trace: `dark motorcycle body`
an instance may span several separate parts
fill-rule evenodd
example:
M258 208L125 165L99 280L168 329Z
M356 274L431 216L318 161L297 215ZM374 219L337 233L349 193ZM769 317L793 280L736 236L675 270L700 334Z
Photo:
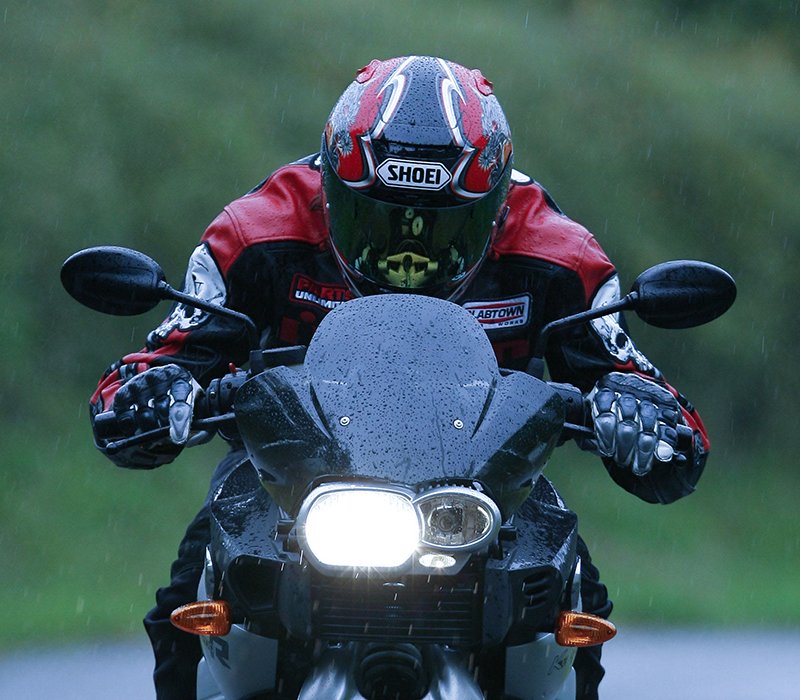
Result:
M239 466L218 491L212 504L213 530L204 594L228 600L243 629L294 646L293 665L281 669L281 651L274 648L274 668L264 680L292 686L290 696L314 677L314 668L336 648L342 697L360 697L342 689L368 685L370 649L378 644L394 663L408 662L408 644L422 651L437 644L453 658L447 663L465 671L457 694L430 697L481 697L481 689L504 690L507 646L527 645L552 634L560 610L577 608L579 583L576 579L576 518L540 474L563 429L564 402L548 384L522 373L500 372L484 330L459 306L426 297L393 295L358 299L331 312L316 333L301 369L278 367L257 374L236 392L236 423L251 460ZM391 569L316 567L299 544L294 520L309 492L330 483L397 486L417 494L443 486L458 486L487 494L497 505L504 524L495 540L442 571L421 566L417 558ZM223 637L205 640L207 663L228 697L240 697L222 662L235 654ZM557 689L565 685L575 650L557 647L549 656ZM429 694L434 669L420 668L414 692ZM430 654L420 652L421 665Z
M290 350L252 352L249 368L214 381L195 410L196 445L219 430L247 454L217 489L211 505L211 539L196 602L172 613L175 624L200 635L204 656L198 668L198 699L408 698L412 700L574 699L574 647L604 642L614 635L613 627L600 618L580 614L580 559L576 554L577 520L542 473L552 451L564 438L593 435L583 396L576 388L542 381L544 347L553 333L613 312L633 308L646 322L666 328L683 328L708 322L725 312L736 298L736 284L724 270L700 261L671 261L642 272L627 295L612 304L553 321L542 330L527 374L499 369L485 332L469 313L453 303L414 295L383 295L352 300L328 313L304 356ZM117 315L141 314L167 298L241 323L255 348L259 331L249 317L172 289L158 263L140 253L115 246L80 250L64 263L61 282L78 301L96 310ZM95 416L93 425L106 453L167 437L168 427L125 436L113 411ZM693 432L678 425L678 450L692 449Z

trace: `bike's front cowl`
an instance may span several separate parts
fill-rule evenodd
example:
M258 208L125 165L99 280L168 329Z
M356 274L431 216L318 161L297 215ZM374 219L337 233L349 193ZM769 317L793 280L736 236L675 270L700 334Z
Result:
M227 698L243 698L270 688L227 687L227 679L243 672L230 635L244 633L276 641L272 655L259 651L258 673L274 668L274 690L284 697L367 698L459 698L482 697L559 698L567 690L574 651L563 613L579 610L576 519L541 474L566 421L564 402L550 385L521 372L501 372L485 332L463 308L428 297L385 295L354 300L332 311L320 325L299 371L279 366L254 375L236 391L234 410L237 427L249 458L214 495L208 589L235 627L204 643L210 666Z
M580 566L575 556L575 518L545 479L538 480L533 493L509 524L499 524L495 507L484 493L466 488L442 487L416 497L403 488L364 483L326 483L309 492L295 521L286 519L262 487L255 469L246 461L223 484L212 505L214 535L199 598L208 602L191 620L191 608L178 613L184 628L205 632L198 686L198 698L298 697L303 698L475 698L508 696L522 698L574 698L571 671L575 643L603 642L610 636L602 625L592 634L580 619L579 638L567 626L566 611L579 610Z

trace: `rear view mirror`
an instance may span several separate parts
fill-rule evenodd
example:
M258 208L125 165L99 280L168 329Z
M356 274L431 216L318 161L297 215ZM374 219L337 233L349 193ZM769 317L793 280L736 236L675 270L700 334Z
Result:
M81 250L69 257L61 267L61 281L68 293L80 303L94 310L113 315L126 316L141 314L151 310L161 301L169 300L219 316L235 320L246 326L250 348L258 348L259 331L250 317L239 312L173 289L166 281L164 272L158 263L143 253L127 248L111 246L102 246Z
M629 293L617 301L553 321L546 325L540 333L527 372L540 378L544 376L544 355L551 333L620 311L633 309L642 320L657 327L675 329L698 326L713 320L729 309L736 297L736 286L732 277L724 270L709 263L689 260L677 260L655 265L639 275Z
M729 309L736 297L736 286L732 277L725 270L706 262L678 260L661 263L643 272L635 281L628 297L633 302L629 305L646 323L663 328L674 329L698 326L713 320Z
M167 297L165 293L168 288L163 270L158 263L142 253L126 248L111 246L102 246L82 250L69 257L64 263L61 270L61 282L70 295L82 304L94 310L109 314L123 316L142 314L152 309L162 300Z

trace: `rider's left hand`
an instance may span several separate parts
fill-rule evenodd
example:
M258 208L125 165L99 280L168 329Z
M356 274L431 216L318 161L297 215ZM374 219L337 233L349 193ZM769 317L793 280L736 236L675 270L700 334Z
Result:
M677 443L676 426L680 420L681 412L676 398L665 388L636 374L616 372L601 377L590 395L592 416L594 421L595 448L602 456L610 458L619 466L628 469L636 476L644 476L650 472L655 461L668 462L672 460Z

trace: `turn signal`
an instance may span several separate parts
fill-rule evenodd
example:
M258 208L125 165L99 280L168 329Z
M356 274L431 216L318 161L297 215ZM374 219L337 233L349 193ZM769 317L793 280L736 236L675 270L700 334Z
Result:
M613 624L601 617L587 613L571 611L562 611L559 616L556 623L556 641L560 646L575 647L593 646L601 644L613 638L616 634L616 629Z
M171 615L172 624L183 631L198 635L213 636L222 636L227 635L231 628L231 618L229 605L226 601L218 600L208 600L195 602L182 606L173 611Z

